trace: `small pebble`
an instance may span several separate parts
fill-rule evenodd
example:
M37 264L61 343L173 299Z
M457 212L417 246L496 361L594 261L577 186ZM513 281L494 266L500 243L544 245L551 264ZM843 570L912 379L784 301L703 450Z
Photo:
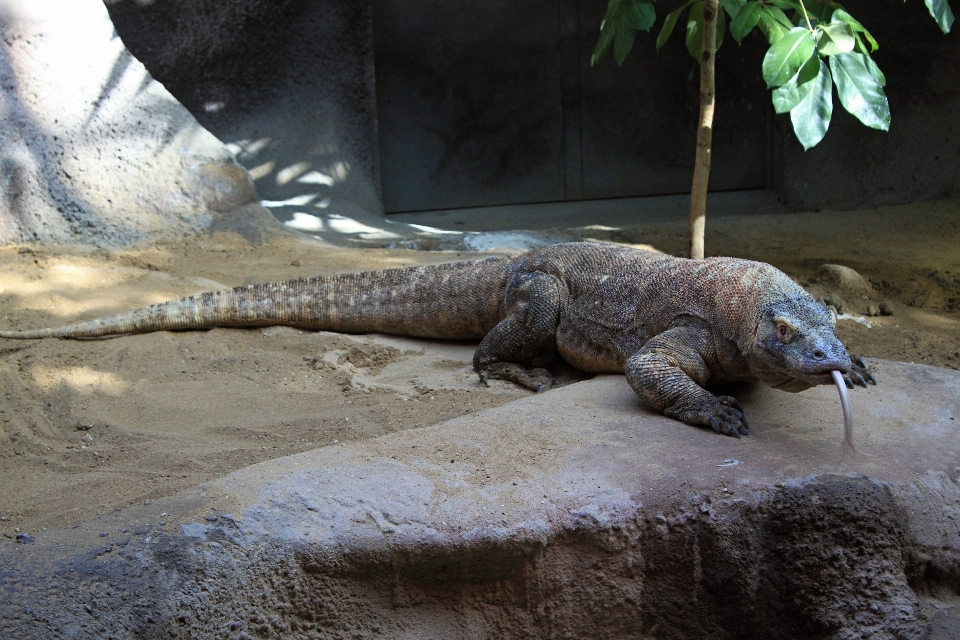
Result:
M292 265L290 266L299 267L300 265L300 261L298 260L293 260L290 264Z
M845 308L843 301L841 297L833 293L829 293L823 298L823 302L828 308L832 306L837 312L841 314L844 312Z
M218 516L214 515L210 516L205 516L205 520L209 522L215 522L218 520Z
M20 544L31 544L35 542L35 538L28 533L20 533L16 535L16 542Z
M879 305L879 310L882 315L889 316L893 315L894 311L894 307L892 303L888 301L882 301Z
M102 537L108 537L109 535L110 534L106 531L102 531L104 532L100 532L99 536Z

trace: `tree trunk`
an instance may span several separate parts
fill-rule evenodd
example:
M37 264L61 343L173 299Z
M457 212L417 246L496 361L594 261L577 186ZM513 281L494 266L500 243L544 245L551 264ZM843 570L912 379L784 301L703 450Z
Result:
M715 62L717 14L719 10L718 0L705 0L700 82L700 119L697 137L696 156L690 208L690 257L694 259L704 259L704 238L707 194L711 160L713 119L715 103L715 82L714 78Z

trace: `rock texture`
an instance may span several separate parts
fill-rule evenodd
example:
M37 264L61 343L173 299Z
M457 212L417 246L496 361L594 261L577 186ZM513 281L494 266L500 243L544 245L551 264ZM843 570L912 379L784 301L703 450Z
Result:
M238 208L257 200L251 179L220 141L199 125L193 116L166 91L123 46L102 3L96 0L5 0L0 7L0 242L81 242L107 247L204 229Z
M858 452L845 455L840 446L839 409L830 387L791 396L757 386L737 389L755 428L749 439L725 439L653 414L638 414L631 392L620 376L604 376L425 429L382 437L359 445L330 447L261 464L163 501L116 512L70 530L38 533L32 545L7 541L0 553L0 634L6 637L306 637L875 638L948 638L960 631L955 605L960 579L960 471L957 466L960 374L939 368L875 361L880 387L854 393Z

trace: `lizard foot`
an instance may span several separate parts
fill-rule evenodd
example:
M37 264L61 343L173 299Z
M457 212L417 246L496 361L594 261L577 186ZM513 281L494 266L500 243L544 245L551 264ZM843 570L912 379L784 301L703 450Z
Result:
M695 403L671 407L664 410L664 414L672 418L680 420L691 425L708 426L718 433L738 438L742 435L749 435L749 427L743 411L736 399L730 396L720 396L696 401Z
M844 382L849 389L853 389L855 385L866 387L868 382L874 385L877 384L876 379L868 369L861 358L851 354L850 357L851 363L850 371L843 375Z
M481 381L489 387L489 379L499 379L511 381L539 393L550 389L553 384L553 376L545 369L541 368L527 369L516 363L495 362L487 365L478 372Z

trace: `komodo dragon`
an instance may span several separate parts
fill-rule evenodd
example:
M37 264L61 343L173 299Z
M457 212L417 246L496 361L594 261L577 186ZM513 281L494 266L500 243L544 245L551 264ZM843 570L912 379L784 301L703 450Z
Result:
M587 372L623 372L642 403L688 424L708 426L717 432L736 437L749 432L742 409L733 397L713 394L704 387L735 381L758 381L791 393L835 381L844 401L845 419L850 417L845 385L877 383L859 358L850 356L834 333L834 316L785 274L768 264L732 258L712 258L696 261L605 243L568 243L545 247L513 257L493 257L476 261L327 276L245 286L189 296L122 314L62 327L22 331L0 331L0 338L18 339L90 337L169 330L280 325L354 333L384 333L431 338L482 339L472 362L481 380L506 379L537 391L548 389L553 381L546 369L528 368L536 356L555 350L570 364Z

